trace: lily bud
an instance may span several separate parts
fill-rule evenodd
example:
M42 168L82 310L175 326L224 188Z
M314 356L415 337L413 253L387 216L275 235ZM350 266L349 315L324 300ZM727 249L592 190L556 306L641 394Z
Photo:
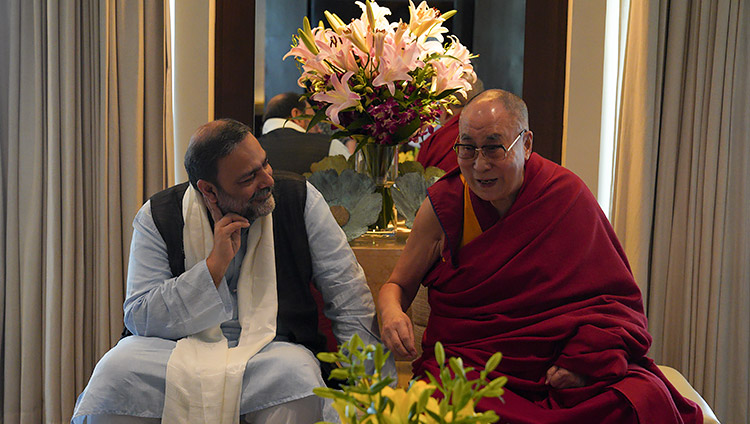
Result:
M425 21L418 26L417 28L413 29L412 28L412 33L417 37L421 36L424 33L431 28L431 27L440 22L439 19L432 19Z
M396 29L394 37L394 45L399 46L403 37L403 36L409 28L409 26L405 23L400 21Z
M379 59L383 52L386 33L384 30L378 30L373 32L373 36L374 56Z
M359 32L355 25L350 25L352 26L346 28L343 32L344 36L345 36L358 48L363 52L369 53L369 49L366 42L365 38Z
M342 35L344 30L346 26L340 18L335 14L325 11L324 14L329 23L334 31L340 36Z
M303 31L307 34L308 34L311 39L312 39L312 32L310 23L308 18L304 16L303 21Z
M365 0L366 8L366 13L368 21L370 26L370 30L373 32L375 31L376 25L374 14L371 3L369 0Z
M454 9L442 14L441 17L444 21L451 18L452 17L457 13L457 10Z
M310 52L316 55L319 53L319 50L315 44L313 38L308 36L305 32L300 29L298 29L298 31L299 39L303 42Z

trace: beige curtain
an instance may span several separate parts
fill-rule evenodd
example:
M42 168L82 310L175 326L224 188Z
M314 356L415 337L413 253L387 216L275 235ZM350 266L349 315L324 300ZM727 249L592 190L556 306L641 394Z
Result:
M82 390L97 359L115 342L122 327L122 304L131 219L145 198L168 183L165 176L172 174L165 163L171 138L170 93L165 82L169 76L166 49L166 2L9 0L0 4L0 96L0 174L0 198L3 207L0 211L0 267L2 287L0 307L2 366L2 423L68 423L77 394Z
M715 410L722 422L749 423L750 367L750 224L747 211L750 204L750 71L750 4L741 0L693 1L645 0L631 3L623 80L612 220L648 301L649 328L655 339L651 354L660 363L672 365L682 371Z

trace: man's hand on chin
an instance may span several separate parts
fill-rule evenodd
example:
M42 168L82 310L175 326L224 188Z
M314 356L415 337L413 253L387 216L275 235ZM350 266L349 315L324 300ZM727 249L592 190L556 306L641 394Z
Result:
M212 202L204 196L204 202L211 215L214 222L214 244L211 252L206 260L206 264L212 277L214 284L218 287L222 280L227 268L238 251L241 245L241 230L250 226L249 220L235 213L230 213L223 215L216 203Z

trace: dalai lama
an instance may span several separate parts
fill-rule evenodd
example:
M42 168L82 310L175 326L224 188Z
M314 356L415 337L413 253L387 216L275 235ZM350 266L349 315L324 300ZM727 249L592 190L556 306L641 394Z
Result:
M428 287L431 313L422 342L423 354L412 364L415 377L424 377L426 371L439 376L433 345L440 340L448 356L462 357L465 365L481 369L494 352L503 352L503 359L491 379L503 375L509 377L503 399L482 399L478 410L496 410L502 423L701 423L701 409L681 396L646 355L652 340L647 330L641 295L621 246L600 207L582 181L571 172L533 153L526 105L519 97L501 90L487 90L468 103L460 117L458 138L454 147L459 167L434 184L418 213L405 248L389 280L380 291L379 306L385 344L398 354L416 357L413 330L406 311L421 284Z

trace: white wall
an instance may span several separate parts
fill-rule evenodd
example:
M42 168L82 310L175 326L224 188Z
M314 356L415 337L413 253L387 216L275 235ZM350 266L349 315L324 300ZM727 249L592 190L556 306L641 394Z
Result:
M582 178L592 192L596 195L598 190L599 147L601 128L604 51L606 2L601 0L569 0L569 14L565 101L562 158L562 164Z
M620 49L623 44L619 8L627 6L628 0L570 0L568 34L562 164L582 178L596 197L605 213L609 216L611 199L612 171L614 156L614 141L617 109L616 105Z
M184 156L190 137L199 126L214 119L214 54L215 0L171 0L173 23L172 27L173 99L175 181L180 182L186 181L187 177L183 164Z

